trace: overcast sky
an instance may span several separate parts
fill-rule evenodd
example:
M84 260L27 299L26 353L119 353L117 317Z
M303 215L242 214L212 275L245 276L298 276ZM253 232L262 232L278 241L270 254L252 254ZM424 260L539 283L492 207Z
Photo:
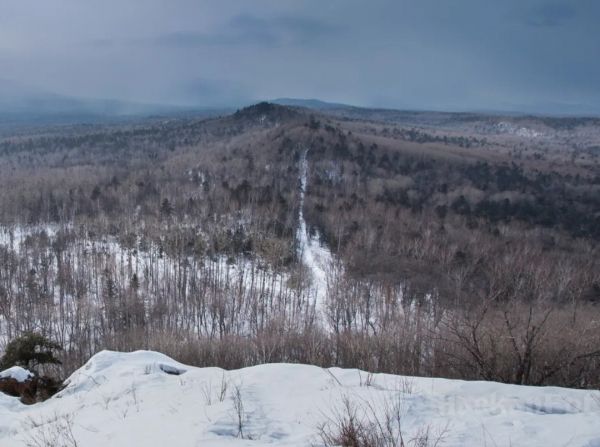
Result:
M157 103L205 105L239 104L253 100L281 97L317 98L360 105L404 108L465 110L474 109L600 112L600 1L594 0L163 0L0 0L0 78L67 95Z

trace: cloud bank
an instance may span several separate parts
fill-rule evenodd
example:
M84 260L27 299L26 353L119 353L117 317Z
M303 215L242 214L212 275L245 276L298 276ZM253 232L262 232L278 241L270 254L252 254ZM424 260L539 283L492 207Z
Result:
M30 0L0 0L0 64L3 78L62 95L178 105L237 105L260 99L280 97L312 97L361 105L404 108L455 110L515 110L560 113L600 113L600 2L589 0L453 0L335 0L321 1L239 0L210 1L172 0L87 0L55 0L41 3Z

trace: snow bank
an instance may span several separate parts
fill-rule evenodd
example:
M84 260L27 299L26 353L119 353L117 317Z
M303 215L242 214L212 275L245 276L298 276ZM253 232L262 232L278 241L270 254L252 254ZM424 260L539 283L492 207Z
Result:
M33 373L23 368L15 366L0 372L0 379L13 379L20 383L22 383L33 377Z
M43 403L28 407L11 398L0 398L0 445L7 447L21 446L32 439L50 439L50 445L60 445L55 434L71 432L79 444L87 447L114 446L229 446L264 445L295 446L320 445L318 426L332 417L346 397L359 407L369 404L381 412L390 401L402 402L402 424L408 438L427 425L435 432L446 428L444 446L476 446L489 445L590 447L600 445L600 406L597 392L565 389L515 386L486 382L470 382L440 379L412 378L379 374L370 376L357 370L327 369L307 365L270 364L229 372L216 368L196 368L183 365L159 353L142 351L127 354L104 351L98 354L69 378L67 387L53 398ZM241 397L244 439L240 439L234 398L237 394Z

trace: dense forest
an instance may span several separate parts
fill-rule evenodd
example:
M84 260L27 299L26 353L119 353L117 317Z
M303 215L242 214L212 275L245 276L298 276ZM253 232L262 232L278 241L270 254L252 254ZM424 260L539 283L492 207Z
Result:
M450 116L440 120L353 112L352 116L262 103L227 116L205 119L185 118L107 126L57 127L5 136L0 144L0 345L27 331L41 332L62 345L63 375L101 349L157 349L188 364L237 367L266 362L300 362L406 374L493 380L523 384L554 384L581 387L600 387L600 143L596 121L523 118L524 123L485 116ZM302 213L311 243L330 253L324 282L319 283L304 260L298 230ZM303 156L307 165L305 201L301 196ZM532 122L554 136L542 137L528 129Z

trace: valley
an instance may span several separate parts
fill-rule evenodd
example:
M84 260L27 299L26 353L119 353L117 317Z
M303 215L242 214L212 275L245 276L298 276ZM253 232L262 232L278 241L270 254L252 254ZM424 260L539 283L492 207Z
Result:
M599 380L600 267L598 263L600 153L594 150L599 124L591 120L392 113L365 109L319 110L260 103L221 117L189 117L85 127L53 127L19 130L0 141L0 347L26 333L44 334L63 348L57 354L60 363L44 367L43 372L69 380L56 397L27 409L13 397L2 400L1 442L51 442L52 436L84 440L114 419L127 423L110 435L125 443L134 425L175 412L207 414L201 422L186 417L170 428L197 433L188 442L237 443L245 440L301 446L311 441L328 445L325 412L344 411L348 395L368 427L389 404L399 398L408 405L404 435L416 442L426 429L431 444L437 435L444 445L479 445L483 442L516 442L532 435L539 444L558 435L545 425L547 418L573 419L584 446L597 441L593 430ZM324 387L330 407L307 406L297 422L276 417L282 411L271 397L288 391L253 382L258 370L274 384L307 374L303 393L322 400ZM240 390L217 403L206 392L207 375L239 377ZM79 384L88 368L106 357L106 371L121 369L131 383L96 372L84 399ZM161 407L155 386L194 394L190 402ZM512 398L512 385L573 387L589 391L531 389L530 398ZM384 379L400 383L419 383L417 394L372 384ZM242 394L246 400L245 438L230 414L240 409ZM384 403L361 406L372 390ZM444 399L466 403L446 414ZM49 420L23 430L26 418ZM490 416L464 426L460 418L481 418L482 411ZM498 401L476 403L490 393L499 393ZM174 367L156 369L159 357ZM550 403L557 396L573 404ZM130 394L133 404L115 396ZM105 437L92 435L89 446ZM177 368L189 371L175 378Z
M65 373L79 366L100 349L156 349L190 364L241 368L259 362L296 361L361 368L381 372L496 380L519 383L573 385L566 373L574 360L586 370L592 367L594 330L581 331L595 316L598 296L598 155L578 148L594 133L594 121L580 121L569 132L573 147L560 150L528 133L483 135L474 131L496 119L503 130L507 117L469 117L466 132L463 115L444 114L444 124L426 114L401 115L378 121L381 112L364 109L360 117L338 119L338 114L262 103L221 118L177 119L143 125L121 125L61 134L60 128L50 128L44 134L10 136L0 142L0 214L3 224L0 267L0 331L7 340L24 331L42 331L63 343ZM549 376L534 363L524 377L511 368L522 353L509 346L492 346L489 359L474 356L473 345L504 331L527 331L542 322L573 334L574 339L555 345L550 327L540 335L560 351L536 353L540 365L554 365ZM577 372L577 383L592 387L597 373L591 368L586 383ZM547 127L543 119L524 118L528 126ZM482 338L466 338L468 328L476 324ZM572 120L556 124L557 129L570 128Z

